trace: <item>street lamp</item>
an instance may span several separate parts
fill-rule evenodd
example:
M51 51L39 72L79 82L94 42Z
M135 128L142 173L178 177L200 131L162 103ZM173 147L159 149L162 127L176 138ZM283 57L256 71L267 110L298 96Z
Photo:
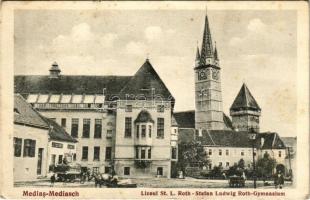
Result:
M254 149L255 143L257 136L257 132L252 128L251 128L248 134L249 140L250 140L252 144L252 148L253 162L253 176L254 186L254 190L256 187L256 173L255 158L255 154Z

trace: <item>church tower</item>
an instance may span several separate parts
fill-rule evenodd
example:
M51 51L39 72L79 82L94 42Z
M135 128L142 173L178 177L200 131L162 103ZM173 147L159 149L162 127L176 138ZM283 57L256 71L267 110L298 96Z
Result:
M252 128L257 132L259 132L259 118L261 113L261 109L245 84L243 84L241 88L230 109L230 114L232 118L232 124L234 129L240 131L248 131Z
M205 24L202 44L201 51L200 53L198 47L197 49L194 72L195 70L195 128L205 130L220 130L224 129L223 117L222 106L221 83L219 62L217 49L216 48L216 44L214 50L213 47L207 14L205 17Z

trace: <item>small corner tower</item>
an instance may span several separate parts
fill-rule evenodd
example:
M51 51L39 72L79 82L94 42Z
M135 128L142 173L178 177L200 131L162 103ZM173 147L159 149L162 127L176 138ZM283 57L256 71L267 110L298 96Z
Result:
M232 118L232 124L234 129L240 131L249 131L252 127L257 132L259 132L259 118L261 113L261 109L245 84L243 84L240 90L231 107L230 108L230 114Z
M220 73L219 60L218 58L217 49L213 47L209 25L208 17L206 13L205 19L205 23L203 35L202 45L200 55L198 47L197 49L194 72L195 70L195 128L202 130L220 130L224 129L222 106L221 84Z
M55 62L52 64L52 66L49 71L50 71L50 75L49 78L59 78L60 76L61 69L60 71L58 64Z

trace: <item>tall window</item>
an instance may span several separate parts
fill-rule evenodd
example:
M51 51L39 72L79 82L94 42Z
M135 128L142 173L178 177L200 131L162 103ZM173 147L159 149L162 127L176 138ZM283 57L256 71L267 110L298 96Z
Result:
M24 148L23 157L34 157L35 155L36 141L34 140L29 139L25 139L24 142Z
M94 149L94 160L95 160L99 161L100 159L100 147L99 146L95 146Z
M132 118L130 117L126 117L125 120L125 137L131 137L132 129Z
M139 148L137 146L135 150L137 151L135 151L135 155L136 159L139 159Z
M220 148L219 150L219 154L221 157L222 153L222 150Z
M146 154L145 156L146 150L145 149L141 149L141 159L145 159L145 158Z
M160 138L164 138L164 118L158 118L157 121L157 137Z
M102 119L95 119L95 129L94 138L101 138L102 136Z
M66 118L62 118L61 121L61 126L65 128L66 126Z
M212 155L212 149L209 149L209 155Z
M148 130L149 138L153 137L152 136L152 126L150 125L148 126Z
M23 139L19 138L14 137L14 155L15 157L19 157L21 156L22 148L22 140Z
M89 138L90 132L90 119L83 119L83 133L82 137L85 138Z
M142 138L146 137L146 125L142 125L141 128L142 129L141 132L141 136Z
M78 118L72 118L71 131L71 136L75 138L79 137L78 136L78 125L79 121Z
M140 135L139 130L140 132L139 126L140 125L136 125L136 138L139 138L139 133Z
M172 147L172 151L171 155L172 159L176 159L177 157L177 148L176 147Z
M230 155L229 154L229 150L227 148L226 150L226 156Z
M112 158L112 147L106 147L105 158L107 160L111 160Z
M88 147L87 146L83 146L82 149L82 160L88 160Z
M281 151L278 152L278 157L279 157L283 156L281 155Z
M244 151L242 149L241 154L241 156L244 156Z
M226 162L226 167L229 167L229 162Z
M148 151L148 159L151 159L151 148L149 148Z

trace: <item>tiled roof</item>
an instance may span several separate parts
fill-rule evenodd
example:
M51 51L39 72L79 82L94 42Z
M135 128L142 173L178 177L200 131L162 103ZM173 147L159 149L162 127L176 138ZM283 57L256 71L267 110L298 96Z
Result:
M260 144L260 148L263 149L281 149L286 148L285 144L284 143L278 134L274 132L266 132L262 133L259 133L258 136L258 141L256 141ZM265 143L261 144L262 141L261 138L264 138L264 142Z
M16 94L15 96L14 94L14 123L21 124L42 128L48 129L49 128L48 124L44 121L38 112L33 109L31 105L27 103L25 99L20 95Z
M151 99L156 99L157 95L159 100L170 100L174 102L174 98L155 70L151 64L148 59L145 62L136 73L125 85L121 90L120 93L120 97L123 99L137 98L137 95L141 95L144 100L144 98Z
M146 110L142 110L138 115L134 122L137 123L150 122L154 123L154 121L151 116L149 112Z
M191 111L176 112L175 111L174 116L177 122L179 127L182 128L195 128L195 111L193 110L189 110ZM232 123L229 117L224 113L223 114L223 121L226 129L232 129Z
M174 116L174 114L170 115L172 116L171 119L171 125L174 126L178 126L178 124Z
M50 139L55 140L68 142L72 142L76 143L78 141L75 139L70 135L57 123L53 120L46 118L45 119L48 124L49 124L50 128L50 129L49 133Z
M231 130L212 130L208 131L203 129L201 136L198 131L192 128L188 128L184 129L179 127L179 143L184 142L189 142L195 139L201 141L203 145L210 146L228 147L251 148L253 143L249 139L248 132L239 132ZM277 133L258 133L257 137L256 144L255 144L257 148L266 149L282 149L286 147L283 142ZM264 142L265 143L261 144L262 141L261 138L264 138Z
M174 114L175 119L177 122L180 128L195 128L195 111L193 110L190 111L176 112Z
M259 106L249 90L245 84L243 84L231 107L230 110L248 109L250 109L261 110Z
M189 143L194 140L195 140L195 129L191 128L179 128L178 133L178 141L179 145L181 143Z
M205 141L204 145L213 146L233 147L241 147L248 148L252 147L252 143L249 141L248 134L247 132L238 132L230 130L209 130L211 131L205 131L210 133L208 134L203 134L203 137L199 138L199 140L201 140ZM206 141L205 137L209 138Z
M297 142L297 137L281 137L282 140L287 147L291 147L296 148Z
M136 99L138 95L151 99L156 99L157 96L166 100L170 100L174 103L174 99L170 92L158 75L148 60L146 60L142 67L138 70L134 76L66 76L62 75L57 78L50 78L49 76L37 75L17 75L14 79L14 92L22 94L26 98L28 94L102 94L105 87L105 100L128 99L132 98Z
M15 94L14 97L14 123L27 125L36 127L40 128L49 129L49 133L50 139L72 142L77 142L77 140L76 140L69 135L62 127L52 120L45 117L32 108L32 106L28 103L26 101L21 95Z
M106 100L112 99L113 96L118 94L125 84L130 80L131 76L61 76L56 79L52 79L48 76L40 75L18 75L14 77L14 92L22 94L23 96L27 96L30 93L39 94L37 93L46 94L73 94L102 94L105 87L106 89Z

